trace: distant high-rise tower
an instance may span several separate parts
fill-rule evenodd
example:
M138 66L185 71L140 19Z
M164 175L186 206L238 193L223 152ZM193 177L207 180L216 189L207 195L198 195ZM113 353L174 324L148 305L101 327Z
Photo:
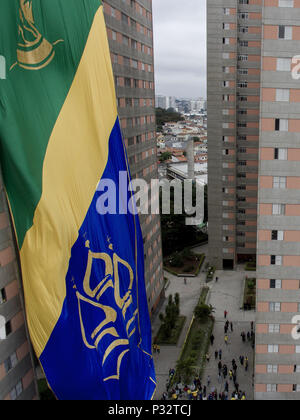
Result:
M219 268L233 268L236 263L246 260L257 260L257 291L255 393L256 399L285 400L300 399L300 341L296 341L291 331L296 330L294 317L300 313L300 145L300 86L298 77L293 77L294 66L300 62L292 58L299 55L300 27L300 0L216 0L208 3L208 186L209 208L209 249L211 262Z
M151 179L158 179L156 144L155 100L152 10L152 0L103 0L108 35L109 39L118 100L118 110L122 129L126 144L132 178L144 178L150 185ZM164 294L164 282L162 258L162 251L160 215L153 215L149 214L140 216L145 248L145 267L146 281L149 309L152 315Z

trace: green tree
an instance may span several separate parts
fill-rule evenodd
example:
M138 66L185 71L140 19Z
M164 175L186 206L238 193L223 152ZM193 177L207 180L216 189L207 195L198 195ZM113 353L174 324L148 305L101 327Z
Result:
M196 319L200 321L201 321L211 316L214 311L213 307L210 305L203 304L199 304L195 309L194 314Z
M170 214L163 214L161 209L161 213L162 243L164 256L170 256L171 254L174 263L173 267L181 267L183 263L181 256L175 254L183 249L195 244L207 240L207 235L201 232L194 226L186 226L186 216L184 213L180 214L174 214L174 189L171 189L170 198ZM207 187L204 192L205 196L205 206L204 221L207 222ZM194 185L193 190L193 206L196 202L196 188ZM160 207L162 210L162 192L160 192ZM182 196L182 208L184 208L184 193Z
M165 152L161 154L160 158L160 162L164 162L171 159L172 158L172 154L169 152Z
M189 383L191 377L195 374L196 368L195 363L196 365L196 361L194 357L190 357L187 359L183 360L179 360L176 365L176 367L177 375L182 377L184 383Z
M176 112L175 113L173 109L170 109L166 110L161 108L156 108L156 118L157 128L158 132L163 130L163 125L168 122L175 122L182 121L185 119L184 118L181 114Z

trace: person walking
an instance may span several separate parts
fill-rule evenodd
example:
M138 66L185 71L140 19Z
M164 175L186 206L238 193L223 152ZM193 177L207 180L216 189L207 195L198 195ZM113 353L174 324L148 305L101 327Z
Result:
M184 284L187 285L187 280L188 279L184 278Z
M224 365L223 368L223 374L225 380L226 378L228 373L228 369L226 365Z
M224 312L224 318L227 319L227 317L228 313L226 309Z
M233 371L236 376L237 370L237 366L235 363L233 366Z
M229 392L229 385L227 381L226 380L224 388L224 392L227 393Z
M211 347L212 346L213 346L215 338L213 334L210 336Z
M229 336L225 335L224 340L226 347L228 344L228 337Z
M219 360L218 367L219 374L221 374L221 372L223 368L222 362L220 361Z
M233 329L233 324L234 323L230 322L230 323L231 332L235 331Z
M241 366L244 366L244 356L240 356L240 360Z
M222 358L222 351L220 348L219 353L219 359L221 362Z

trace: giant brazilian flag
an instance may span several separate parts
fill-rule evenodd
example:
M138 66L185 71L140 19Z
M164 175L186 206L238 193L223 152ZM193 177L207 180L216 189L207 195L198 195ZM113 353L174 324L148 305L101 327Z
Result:
M99 0L1 0L0 25L0 54L5 57L7 65L7 79L0 81L0 157L3 176L14 224L20 254L27 320L32 342L51 388L58 399L86 400L142 400L152 398L155 390L155 376L151 351L151 332L144 280L143 245L138 217L131 214L99 214L96 207L100 196L97 186L101 179L113 180L119 193L119 171L126 171L129 188L117 195L120 207L124 208L124 202L131 199L130 177L117 114L113 76L102 5Z

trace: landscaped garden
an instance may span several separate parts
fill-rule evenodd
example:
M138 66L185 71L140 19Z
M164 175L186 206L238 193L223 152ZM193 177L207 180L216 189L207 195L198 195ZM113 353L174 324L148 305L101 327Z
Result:
M185 383L189 383L193 376L196 375L202 376L205 364L205 356L208 351L210 343L210 337L212 333L214 325L213 308L205 303L209 288L205 287L202 290L200 298L197 306L195 309L194 315L180 358L177 363L174 381L179 381L180 379Z
M205 259L205 254L197 254L192 251L188 248L187 248L180 252L175 252L168 257L164 259L164 269L169 272L175 275L190 275L197 276L199 273Z
M249 261L251 262L247 262L245 266L245 270L248 271L256 271L256 262L254 261Z
M164 314L161 313L159 316L161 322L161 326L156 337L155 338L154 343L160 345L176 345L180 336L183 327L187 317L180 315L180 298L178 292L173 299L172 295L169 296L168 303Z

